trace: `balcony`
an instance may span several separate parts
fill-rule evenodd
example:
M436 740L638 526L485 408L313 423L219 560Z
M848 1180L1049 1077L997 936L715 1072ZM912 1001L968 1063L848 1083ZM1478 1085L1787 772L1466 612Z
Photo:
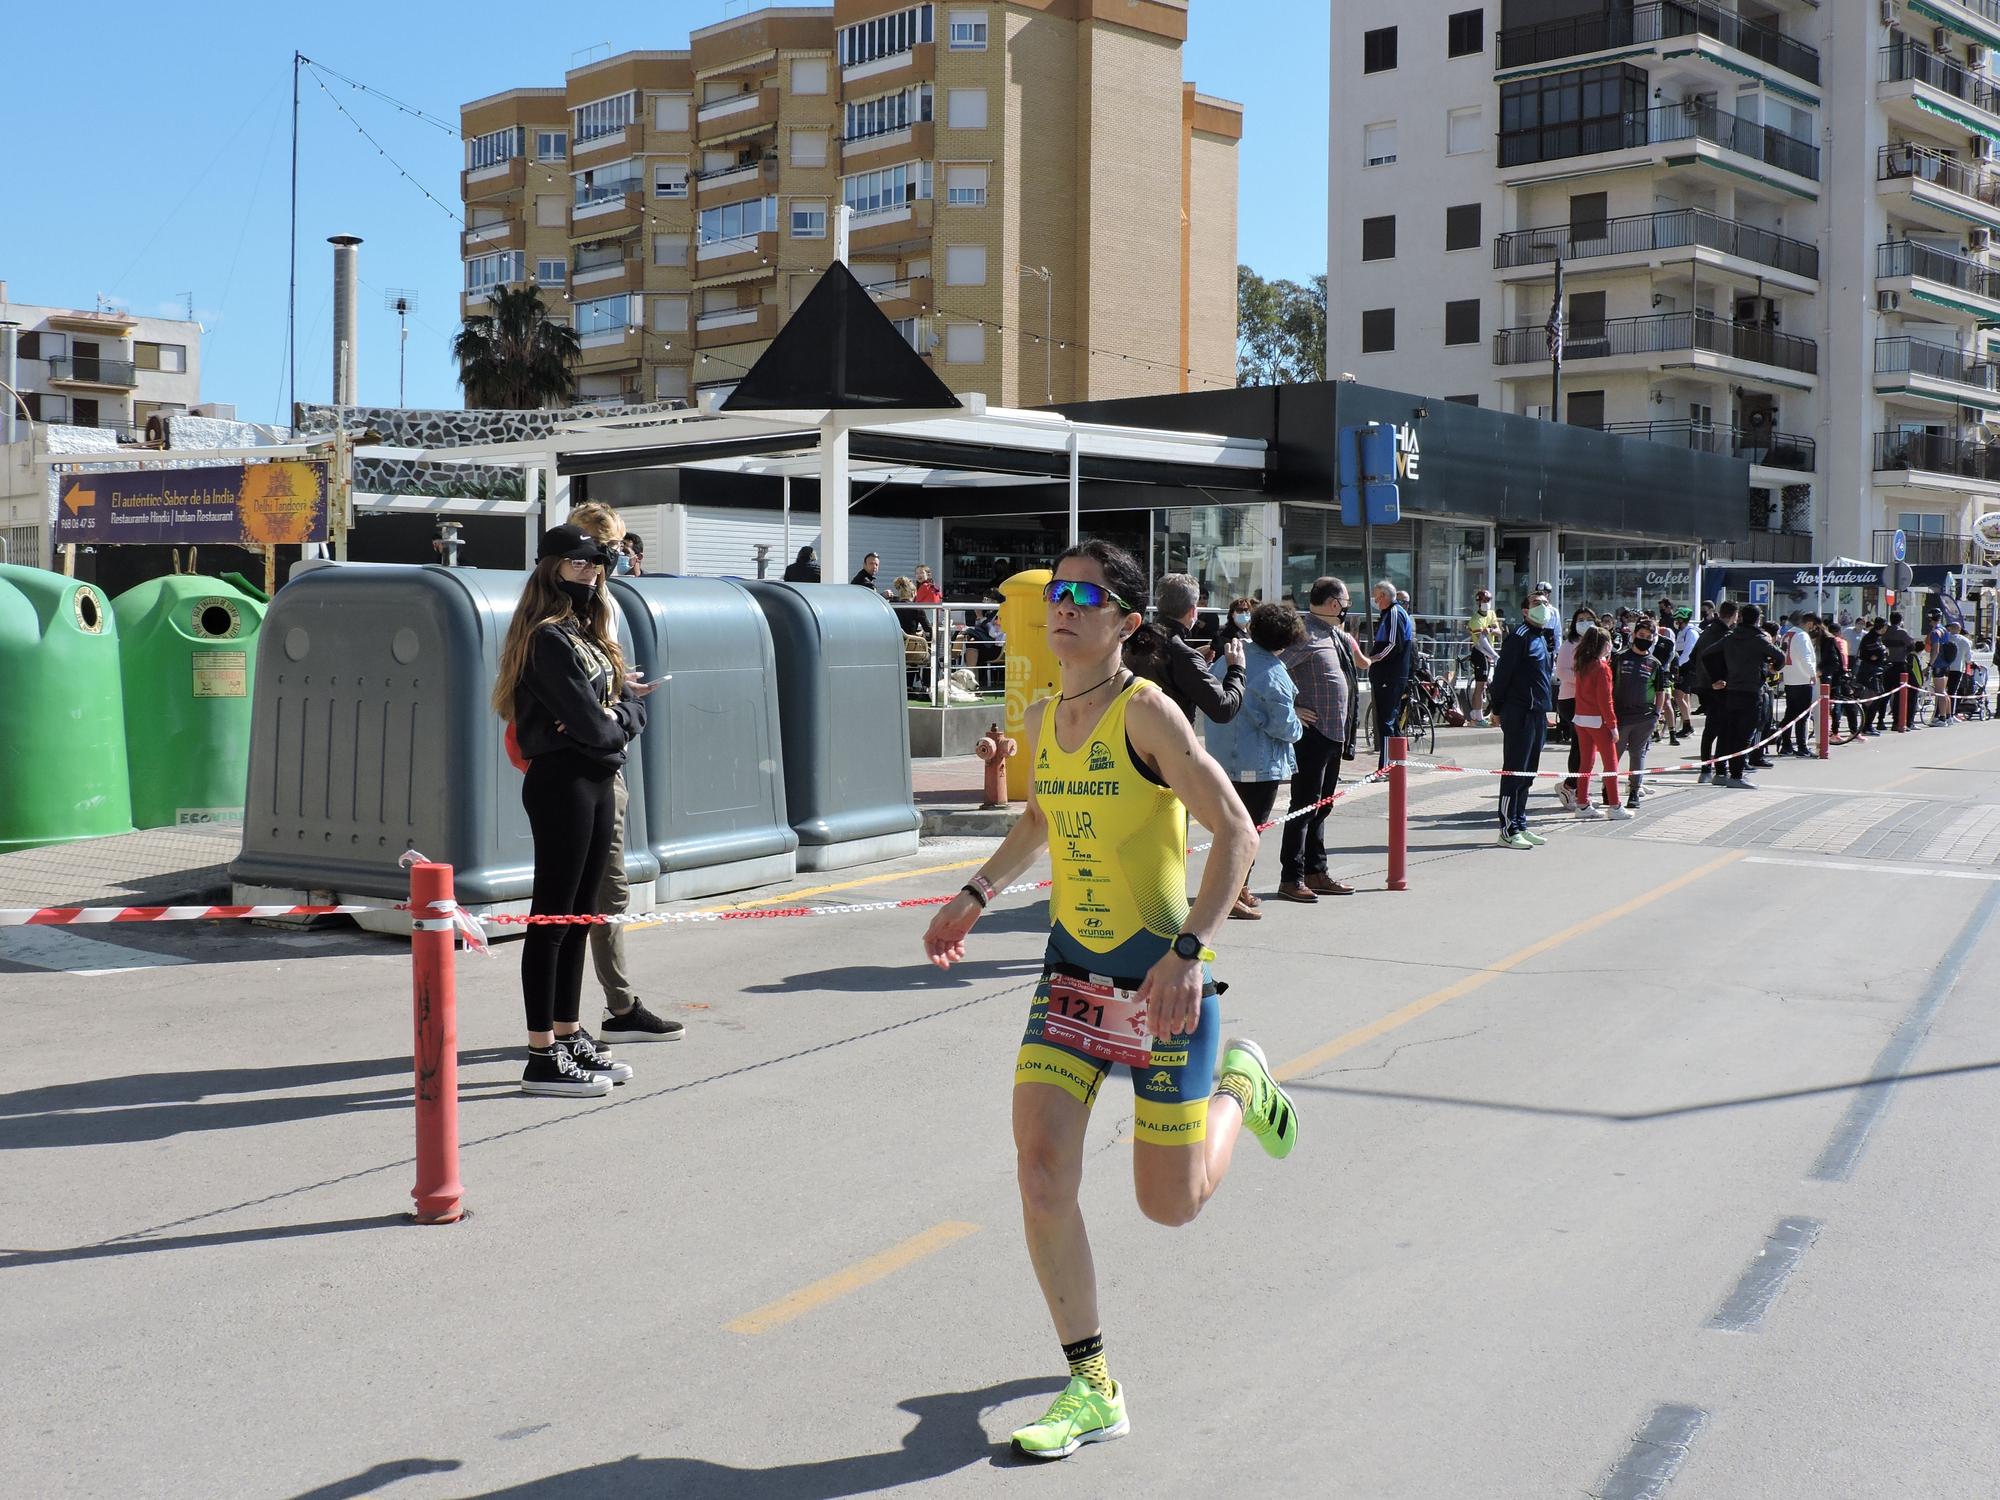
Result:
M1929 15L1942 22L1952 31L1988 46L2000 47L2000 0L1926 0L1925 8Z
M136 384L136 369L131 360L83 356L59 356L48 359L50 384L121 390L132 389Z
M1814 341L1752 324L1738 324L1704 312L1678 312L1574 324L1564 347L1565 362L1632 356L1636 368L1659 368L1649 356L1678 351L1816 376L1818 349ZM1548 362L1547 332L1540 324L1498 331L1494 336L1493 363L1503 365ZM1780 383L1799 388L1796 382Z
M1985 549L1975 536L1963 534L1905 532L1905 561L1912 566L1938 566L1956 568L1985 561ZM1872 556L1884 561L1892 559L1895 531L1877 529L1873 534Z
M1630 151L1682 142L1704 143L1816 183L1820 176L1820 151L1811 143L1692 98L1646 110L1501 133L1499 164L1503 169L1618 151Z
M2000 486L2000 445L1956 437L1944 432L1918 431L1877 432L1874 436L1874 472L1879 476L1902 472L1902 482L1924 488L1920 475L1935 476L1950 481L1939 488L1959 489L1958 481L1968 480Z
M1906 38L1878 50L1878 97L1893 120L1920 131L1937 132L1952 126L1958 130L1985 131L2000 127L2000 89L1983 76Z
M754 270L774 262L777 255L777 236L775 230L760 233L713 240L699 244L696 249L695 278L699 280Z
M1494 267L1504 270L1551 265L1558 258L1569 261L1608 257L1658 257L1660 252L1700 248L1816 282L1819 278L1819 252L1816 246L1700 209L1684 208L1580 224L1511 232L1497 237Z
M1747 20L1702 0L1665 0L1661 2L1609 8L1591 15L1500 31L1497 66L1502 70L1536 66L1560 59L1690 36L1706 37L1816 85L1820 80L1820 57L1816 49L1767 26Z
M623 292L643 290L645 263L641 256L633 255L603 264L572 269L569 285L576 300L588 300Z
M1810 474L1816 470L1816 442L1812 437L1729 426L1703 425L1684 420L1607 423L1602 431L1707 453L1743 459L1758 466Z
M779 162L773 157L761 156L753 160L695 174L693 198L700 209L710 209L767 195L776 191L780 172Z
M775 337L779 322L778 309L773 305L760 303L703 312L694 321L694 344L701 349L713 349L727 345L766 340Z
M1921 145L1906 142L1884 146L1878 152L1878 192L1892 201L1892 208L1903 217L1947 232L1962 232L1967 221L2000 230L2000 179L1984 168Z
M705 104L697 111L694 131L697 142L704 146L775 126L779 115L780 89L769 87Z
M570 235L572 239L609 237L634 229L639 225L646 211L644 195L640 185L635 179L588 190L588 195L573 206L570 216Z
M1905 239L1877 246L1877 281L1887 289L1902 292L1985 322L2000 322L2000 272L1987 268L1982 262Z
M904 82L921 78L934 78L936 73L935 42L921 42L903 51L875 58L865 62L847 65L842 70L842 84L850 86L866 81L869 85L867 93L886 92Z
M481 225L465 230L461 236L462 254L520 247L521 240L517 221L505 220L497 223Z
M1888 337L1875 340L1875 387L1878 392L1893 392L1955 405L2000 405L1995 396L2000 390L2000 369L1971 351L1909 337Z
M925 159L935 155L935 122L928 118L885 129L866 132L841 139L841 164L845 167L870 154L895 148L904 148L906 154Z
M864 288L883 313L893 321L928 312L933 304L934 283L931 277L915 277L895 281L868 283Z
M527 159L516 155L504 161L461 172L461 200L470 202L511 195L521 191L526 181Z
M929 243L932 233L934 199L923 198L864 214L856 212L850 224L850 246L854 253L905 248Z

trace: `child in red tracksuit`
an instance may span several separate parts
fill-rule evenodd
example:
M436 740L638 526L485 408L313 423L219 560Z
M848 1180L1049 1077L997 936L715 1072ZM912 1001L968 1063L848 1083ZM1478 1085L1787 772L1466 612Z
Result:
M1579 771L1577 788L1578 818L1630 817L1620 805L1617 769L1617 722L1613 698L1613 675L1609 658L1609 636L1595 624L1584 631L1574 654L1577 683L1574 720L1579 749ZM1604 768L1604 800L1606 812L1601 814L1590 805L1589 784L1594 764L1601 761Z

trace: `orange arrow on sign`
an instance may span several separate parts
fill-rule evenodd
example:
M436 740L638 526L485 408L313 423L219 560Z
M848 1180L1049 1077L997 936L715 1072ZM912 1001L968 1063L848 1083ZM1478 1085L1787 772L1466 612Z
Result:
M79 513L82 508L96 505L97 493L91 484L78 482L72 485L64 492L62 499L64 505L73 515Z

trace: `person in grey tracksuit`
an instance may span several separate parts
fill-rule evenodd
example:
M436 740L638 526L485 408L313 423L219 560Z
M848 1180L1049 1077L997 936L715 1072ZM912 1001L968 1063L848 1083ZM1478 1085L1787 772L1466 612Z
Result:
M1653 652L1655 627L1651 618L1639 616L1627 649L1613 657L1613 704L1618 725L1617 738L1618 755L1627 763L1629 782L1628 806L1637 809L1645 792L1644 771L1661 699L1672 681L1668 666Z

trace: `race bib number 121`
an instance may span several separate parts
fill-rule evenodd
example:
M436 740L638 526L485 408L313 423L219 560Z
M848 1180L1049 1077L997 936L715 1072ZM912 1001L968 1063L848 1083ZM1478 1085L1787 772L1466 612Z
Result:
M1152 1051L1145 1004L1133 991L1120 989L1096 975L1086 979L1055 973L1051 978L1043 1027L1046 1038L1113 1062L1136 1066L1148 1065Z

